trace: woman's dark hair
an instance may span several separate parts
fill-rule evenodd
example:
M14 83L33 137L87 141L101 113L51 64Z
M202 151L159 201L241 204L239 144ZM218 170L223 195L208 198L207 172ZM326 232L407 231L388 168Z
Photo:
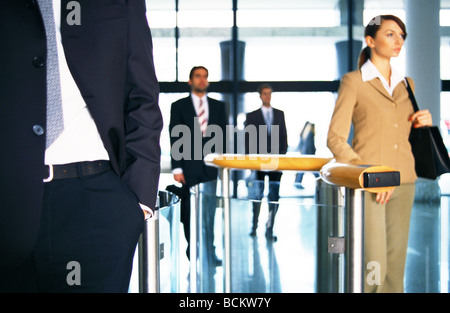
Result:
M393 15L380 15L373 18L368 24L365 28L364 37L371 36L369 37L375 38L376 34L380 28L383 21L390 20L396 22L402 30L404 34L404 39L406 39L406 27L401 19ZM371 48L367 46L361 51L358 62L358 68L360 69L365 62L370 59L371 55Z

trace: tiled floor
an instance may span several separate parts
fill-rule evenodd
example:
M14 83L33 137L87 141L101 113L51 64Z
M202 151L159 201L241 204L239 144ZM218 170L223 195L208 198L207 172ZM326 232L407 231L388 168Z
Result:
M267 242L264 236L264 225L267 218L267 209L263 199L258 232L256 237L249 236L251 221L251 205L248 201L232 200L232 292L270 293L312 293L317 292L316 284L317 238L318 225L317 221L319 208L315 203L315 177L309 173L304 176L303 190L293 187L294 173L283 175L280 204L274 231L278 237L278 242ZM427 193L436 192L439 188L432 186L430 191L420 183L421 195L413 207L405 279L405 292L410 293L422 292L429 293L447 293L449 289L449 234L450 178L443 176L439 182L440 190L440 201L429 201ZM224 292L223 267L219 266L210 268L203 272L202 292ZM189 292L189 263L184 253L186 244L181 232L180 249L179 292ZM222 212L219 208L216 213L215 224L215 241L218 257L223 257L222 232ZM131 292L136 291L135 285L132 284Z

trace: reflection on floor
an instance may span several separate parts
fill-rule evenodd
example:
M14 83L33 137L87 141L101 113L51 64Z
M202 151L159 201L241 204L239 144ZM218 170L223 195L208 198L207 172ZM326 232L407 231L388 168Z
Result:
M267 218L267 208L263 202L256 238L249 236L251 221L251 204L240 201L232 202L232 293L316 293L316 271L317 207L314 202L315 180L313 175L308 174L304 175L304 189L301 190L292 186L293 176L283 175L281 194L282 198L276 219L274 233L279 237L277 242L268 242L264 235L264 225ZM445 175L439 182L441 193L440 202L417 201L413 207L405 279L405 293L447 293L449 289L449 217L450 195L450 179ZM216 292L220 293L224 291L223 268L219 266L206 269L202 278L202 292ZM180 253L180 292L189 292L189 264L185 254ZM222 211L217 209L215 221L215 240L218 258L223 258L222 241ZM302 205L291 205L289 198L302 196ZM186 244L181 232L181 251L185 251Z

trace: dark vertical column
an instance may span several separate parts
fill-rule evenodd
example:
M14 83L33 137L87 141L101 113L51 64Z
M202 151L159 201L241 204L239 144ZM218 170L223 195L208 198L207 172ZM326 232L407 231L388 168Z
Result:
M342 41L336 42L337 60L337 69L338 79L340 79L344 74L357 68L357 63L360 52L362 48L362 41L353 39L353 28L354 26L363 24L363 20L364 0L340 0L339 4L341 15L341 26L347 26L347 39Z
M244 80L244 70L245 42L238 40L237 15L237 0L233 0L233 19L232 36L231 40L222 42L220 44L221 52L222 76L222 80L231 82L232 86L232 94L224 94L224 101L228 104L229 112L229 125L233 125L236 126L238 114L244 111L244 106L243 95L239 93L239 82ZM229 152L236 153L244 153L241 148L237 146L236 138L232 138L231 142L227 142L227 148ZM237 181L241 176L241 172L233 171L231 177L234 183L233 195L236 195Z
M224 94L224 101L228 104L229 112L229 125L233 125L236 126L237 116L240 113L244 111L244 106L243 95L239 93L239 81L244 80L244 64L245 42L234 40L226 41L220 43L222 63L222 80L227 81L231 81L232 85L232 94ZM229 149L225 152L238 153L245 153L242 150L243 147L238 147L236 135L230 140L232 141L226 143L226 147L223 149ZM233 195L236 195L237 182L242 176L241 171L232 171L232 177L234 188Z

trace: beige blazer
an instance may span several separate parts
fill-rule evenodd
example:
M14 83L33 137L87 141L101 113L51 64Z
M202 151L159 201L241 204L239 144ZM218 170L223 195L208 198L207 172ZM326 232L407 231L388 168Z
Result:
M378 78L363 83L361 71L358 70L347 74L342 78L336 103L328 132L327 145L338 162L388 166L400 171L401 183L413 183L417 178L414 167L414 160L408 138L410 133L411 123L408 118L414 111L404 82L398 84L391 97ZM351 147L347 142L352 122L354 127L354 136ZM412 88L414 89L414 82L408 78Z

